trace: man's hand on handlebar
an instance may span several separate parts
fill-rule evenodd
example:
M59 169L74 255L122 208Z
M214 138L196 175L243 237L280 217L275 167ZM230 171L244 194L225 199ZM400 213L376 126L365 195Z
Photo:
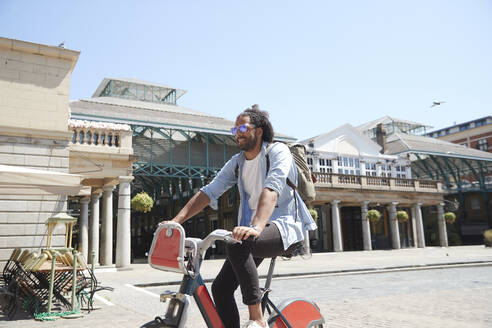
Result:
M163 224L164 224L172 222L177 223L181 223L174 219L166 219L168 220L164 220L158 223L160 224L158 225Z
M255 239L259 237L260 236L260 232L255 229L251 227L241 226L237 226L233 229L232 233L232 237L237 240L239 240L237 241L249 239L247 238L252 237Z

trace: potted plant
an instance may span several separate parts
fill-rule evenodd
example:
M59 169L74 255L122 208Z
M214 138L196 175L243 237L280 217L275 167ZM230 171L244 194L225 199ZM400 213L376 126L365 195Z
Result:
M131 203L131 208L135 210L136 211L145 213L150 212L153 206L153 201L151 197L145 192L140 192L132 198Z
M492 229L488 229L483 232L484 242L485 246L488 247L492 247Z
M455 213L451 212L446 212L444 215L444 219L445 219L447 223L452 224L455 222L456 218L456 217Z
M309 208L309 212L312 217L314 221L317 221L318 217L318 215L317 211L313 208Z
M399 222L401 223L405 222L409 220L409 216L407 212L403 210L399 210L401 211L397 211L396 216Z
M379 211L374 209L367 211L366 217L369 221L370 223L375 224L379 223L381 215Z

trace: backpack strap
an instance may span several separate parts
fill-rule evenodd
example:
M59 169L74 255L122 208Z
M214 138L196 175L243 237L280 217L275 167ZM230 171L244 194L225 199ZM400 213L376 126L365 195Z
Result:
M298 213L298 207L296 194L297 190L297 188L289 178L287 178L286 181L287 185L291 187L294 191L295 211L296 215L295 218L295 222L297 221ZM271 148L275 144L271 144L267 147L266 154L266 175L267 177L270 167L270 165L269 152Z

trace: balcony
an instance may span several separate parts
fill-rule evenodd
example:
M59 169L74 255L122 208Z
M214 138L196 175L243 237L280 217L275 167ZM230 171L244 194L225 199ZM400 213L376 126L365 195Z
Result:
M76 120L69 120L69 128L72 133L72 139L70 143L70 150L78 152L129 155L133 155L132 144L132 132L129 125L122 124L118 124L99 122L95 122Z
M429 180L405 179L388 177L366 176L343 174L327 173L315 172L317 180L315 187L336 188L361 189L366 190L391 191L427 192L434 193L443 193L441 181Z
M132 164L134 160L132 145L132 132L129 125L121 124L117 124L101 122L96 122L76 120L69 120L69 129L72 133L72 139L69 145L70 173L81 174L90 179L106 179L112 177L124 176L129 175L132 170Z

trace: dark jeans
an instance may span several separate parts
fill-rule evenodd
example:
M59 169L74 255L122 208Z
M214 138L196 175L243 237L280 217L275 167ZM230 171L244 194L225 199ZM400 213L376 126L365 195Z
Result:
M240 327L240 321L239 314L234 297L234 292L240 284L244 305L250 305L259 304L261 297L257 268L263 260L265 258L275 257L284 254L290 250L284 251L281 237L278 229L274 223L267 225L259 237L255 240L246 240L241 244L232 242L228 242L226 246L227 258L221 270L212 285L212 293L218 313L223 322L224 326L228 328Z

